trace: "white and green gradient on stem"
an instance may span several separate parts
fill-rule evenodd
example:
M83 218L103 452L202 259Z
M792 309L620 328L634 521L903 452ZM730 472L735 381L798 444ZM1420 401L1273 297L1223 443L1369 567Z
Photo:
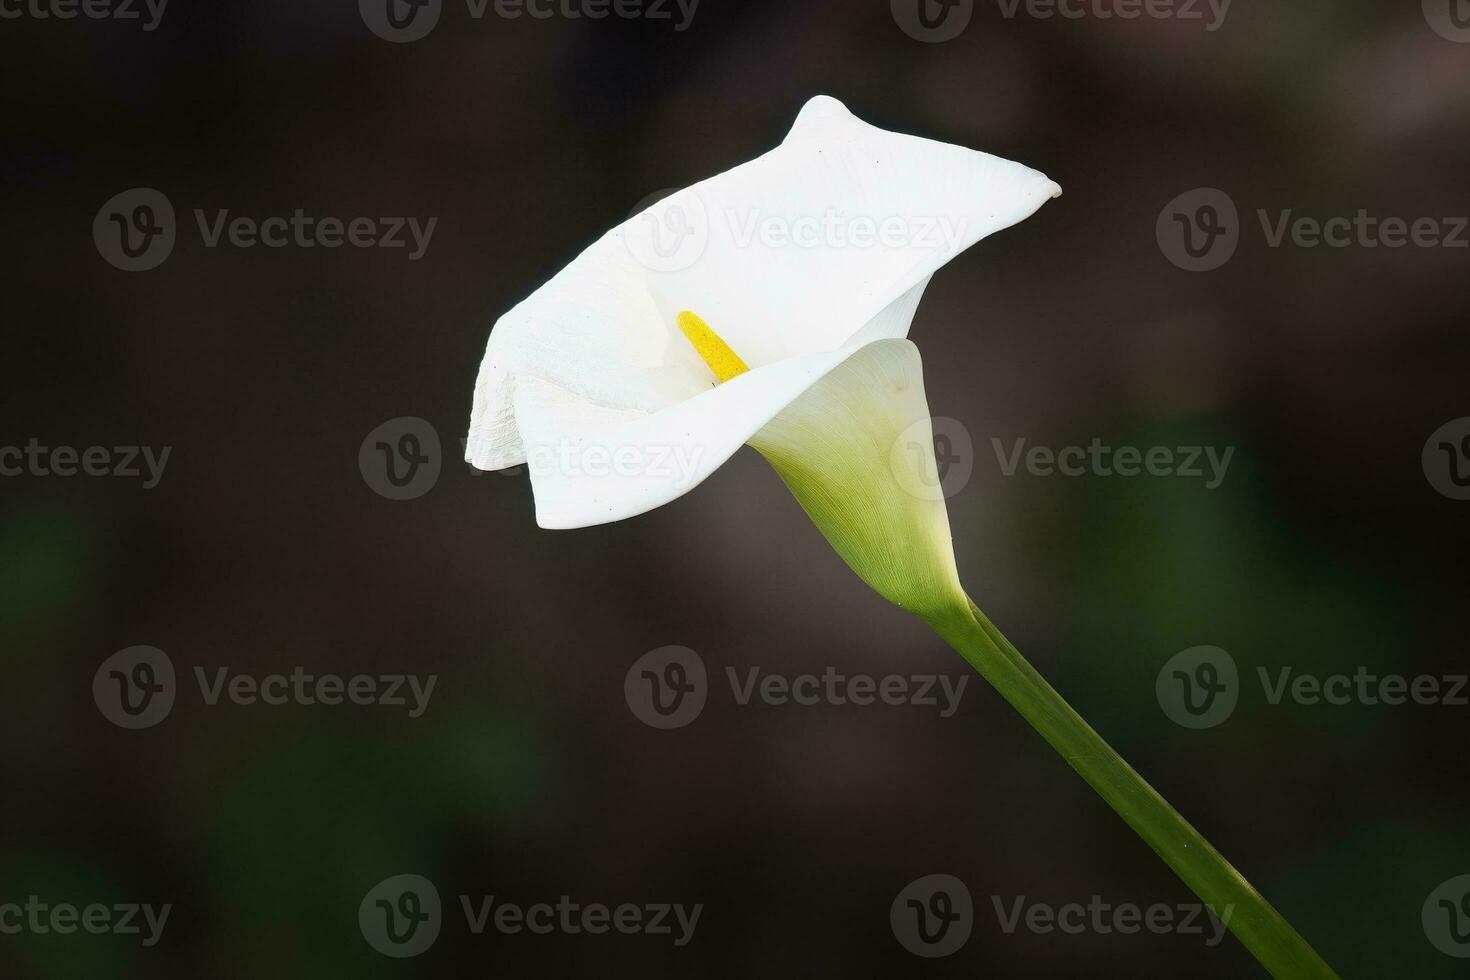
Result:
M904 340L872 345L824 378L751 443L768 459L814 523L852 569L884 597L921 617L1012 705L1203 901L1216 910L1231 909L1227 926L1276 978L1331 978L1337 975L1254 887L1092 729L1004 637L960 587L943 495L920 495L915 488L937 486L918 350ZM928 457L906 451L915 445L931 447Z
M964 148L881 130L860 121L833 98L810 100L779 147L657 204L609 232L496 323L477 379L466 458L481 469L499 469L535 459L559 459L562 465L530 467L539 525L571 529L633 517L687 493L747 443L765 457L839 556L877 593L922 618L992 685L1202 899L1217 909L1233 908L1228 926L1277 978L1334 977L1332 971L1264 898L1090 728L1000 634L963 590L958 577L945 499L938 485L919 349L906 336L929 277L967 247L1024 219L1062 192L1055 182L1023 165ZM881 225L899 232L859 243L851 236L803 243L742 232L771 217L791 225L814 220ZM649 239L671 228L681 233L678 250ZM594 454L622 466L576 465ZM694 462L690 469L658 465L672 456Z

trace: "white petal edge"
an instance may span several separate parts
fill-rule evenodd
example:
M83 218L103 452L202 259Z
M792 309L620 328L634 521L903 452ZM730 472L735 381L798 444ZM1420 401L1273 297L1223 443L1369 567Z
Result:
M526 447L538 525L547 529L572 529L617 521L642 514L687 493L713 473L780 412L844 362L877 343L909 343L902 339L927 280L899 298L839 350L791 358L749 371L683 402L648 415L600 407L554 384L538 379L525 379L516 387L514 410Z

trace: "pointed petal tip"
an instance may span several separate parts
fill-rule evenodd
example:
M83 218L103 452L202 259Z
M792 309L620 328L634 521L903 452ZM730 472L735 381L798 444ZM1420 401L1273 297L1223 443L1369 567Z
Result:
M809 99L802 107L792 125L787 138L812 130L817 130L822 126L849 121L854 118L849 110L840 100L828 95L818 95Z
M803 106L798 116L798 120L804 116L820 114L849 114L849 111L843 102L834 97L824 94L819 94L809 99Z

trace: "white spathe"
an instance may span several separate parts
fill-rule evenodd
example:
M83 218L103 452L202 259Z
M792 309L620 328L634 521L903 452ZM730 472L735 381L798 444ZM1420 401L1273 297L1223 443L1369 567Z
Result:
M874 342L905 338L928 277L966 247L1023 219L1062 191L1045 176L1020 164L956 146L880 130L857 119L836 99L818 96L807 103L780 147L660 202L604 235L550 281L503 316L492 332L476 385L466 459L487 471L528 462L541 527L572 528L620 520L653 509L689 491L834 369ZM702 317L752 369L723 384L676 328L676 315L687 308Z

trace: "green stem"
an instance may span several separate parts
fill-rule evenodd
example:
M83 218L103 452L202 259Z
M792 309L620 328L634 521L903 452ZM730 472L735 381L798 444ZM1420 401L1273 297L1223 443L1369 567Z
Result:
M1034 669L971 601L968 609L927 618L932 628L946 640L1005 698L1216 914L1220 916L1254 956L1278 980L1337 978L1336 974L1261 894L1099 736Z

